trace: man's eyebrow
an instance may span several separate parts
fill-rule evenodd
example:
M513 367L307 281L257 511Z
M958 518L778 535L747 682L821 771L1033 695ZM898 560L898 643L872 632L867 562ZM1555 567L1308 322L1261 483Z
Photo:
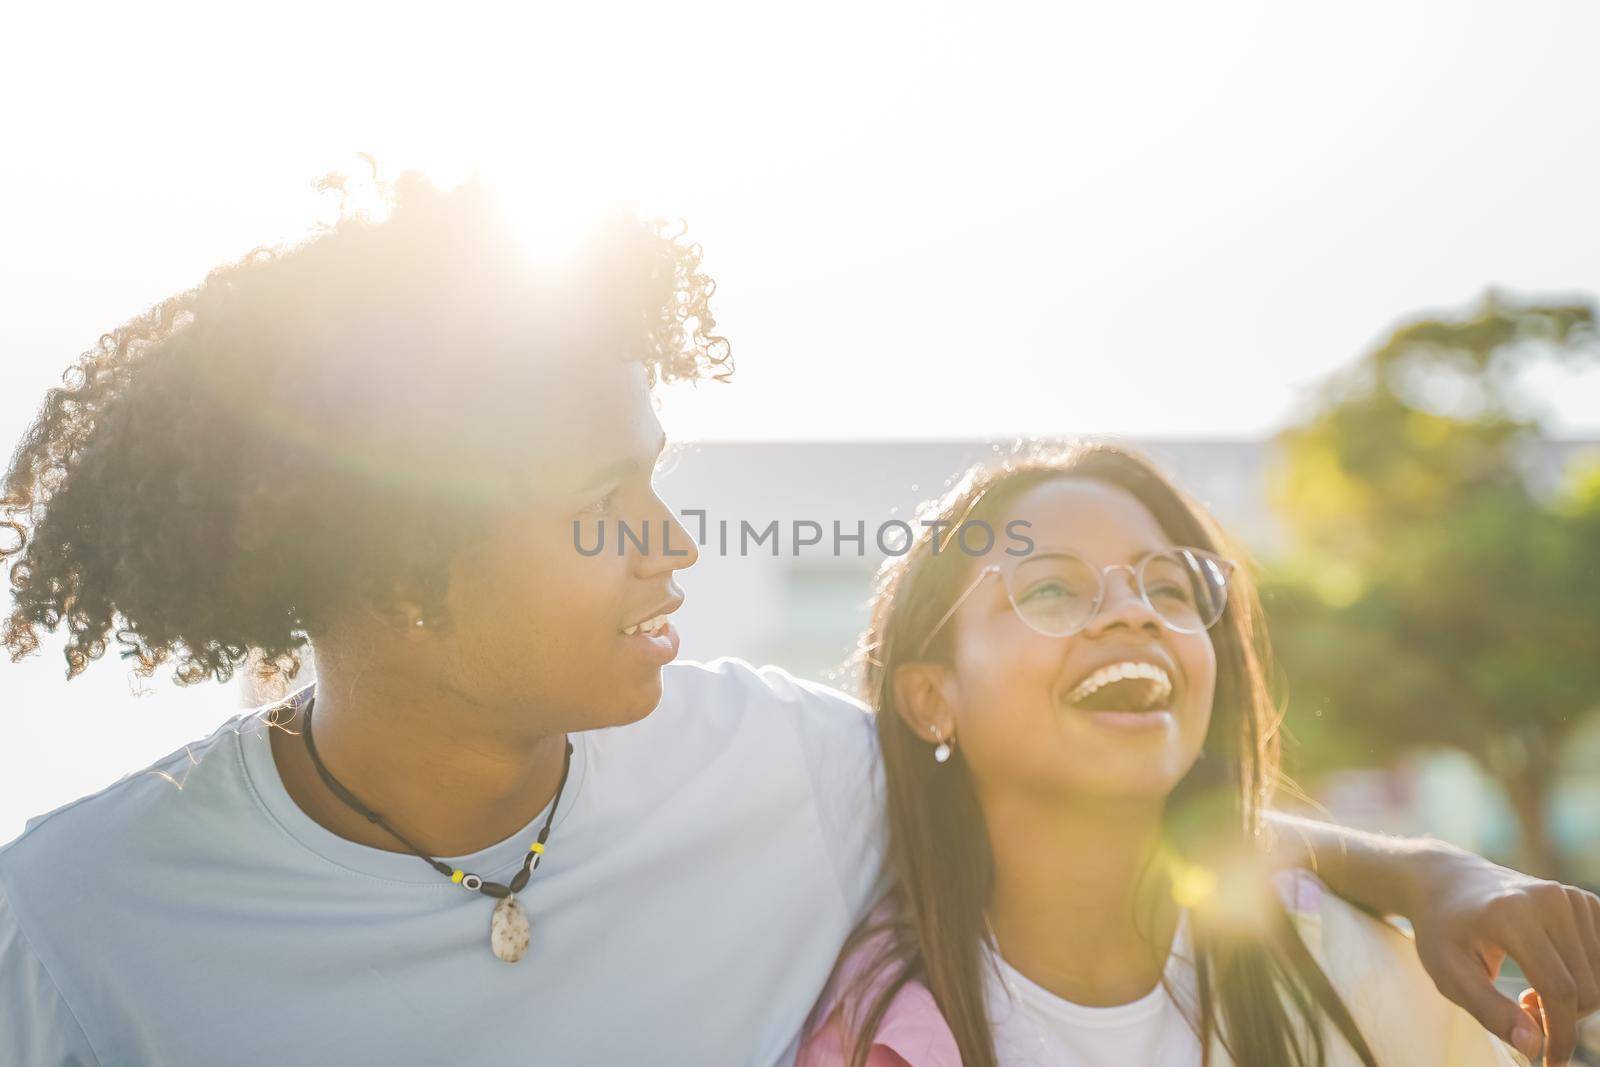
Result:
M627 458L609 464L591 473L574 492L583 493L607 483L624 478L638 470L639 465L637 459Z
M643 466L637 457L629 457L617 460L591 473L575 492L582 493L612 481L624 478L639 471ZM660 455L667 445L667 437L663 432L659 437L652 461Z

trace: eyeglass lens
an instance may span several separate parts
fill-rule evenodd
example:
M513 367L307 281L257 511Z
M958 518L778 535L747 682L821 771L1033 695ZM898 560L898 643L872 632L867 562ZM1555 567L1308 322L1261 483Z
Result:
M1035 554L1020 562L1007 576L1008 589L1019 613L1028 624L1046 634L1067 635L1083 627L1100 607L1102 573L1077 556L1066 551ZM1136 569L1139 591L1168 626L1180 632L1198 632L1208 628L1220 618L1226 602L1227 570L1218 559L1199 550L1177 548L1150 556Z

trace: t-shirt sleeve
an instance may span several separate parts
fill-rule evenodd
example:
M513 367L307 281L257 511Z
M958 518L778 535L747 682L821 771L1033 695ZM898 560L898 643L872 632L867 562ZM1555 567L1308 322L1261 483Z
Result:
M0 1063L48 1067L97 1067L100 1063L74 1013L33 950L10 901L5 884L0 881L0 992Z
M797 678L776 667L765 666L756 670L765 684L789 706L811 782L819 825L853 921L861 920L885 887L884 869L885 819L881 764L873 716L865 703L832 687Z

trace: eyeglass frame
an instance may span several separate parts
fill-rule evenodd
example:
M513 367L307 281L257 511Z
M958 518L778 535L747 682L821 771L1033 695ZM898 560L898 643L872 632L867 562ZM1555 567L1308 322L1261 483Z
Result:
M1064 550L1048 554L1070 555L1097 572L1098 587L1093 605L1080 624L1065 633L1054 634L1040 629L1027 618L1016 601L1009 583L1002 579L1008 601L1013 611L1026 626L1043 636L1066 637L1081 632L1100 613L1108 586L1106 576L1113 570L1127 570L1139 599L1169 629L1178 633L1202 633L1215 625L1226 611L1228 583L1238 566L1237 562L1210 551L1193 546L1173 546L1146 552L1132 564L1120 563L1096 568L1077 553ZM1172 624L1150 601L1144 586L1141 570L1152 558L1176 551L1193 553L1222 566L1223 612L1209 624L1198 630L1185 630ZM917 657L922 657L933 640L959 608L988 576L1004 574L1000 564L989 564L984 567L949 609L934 625L919 647Z

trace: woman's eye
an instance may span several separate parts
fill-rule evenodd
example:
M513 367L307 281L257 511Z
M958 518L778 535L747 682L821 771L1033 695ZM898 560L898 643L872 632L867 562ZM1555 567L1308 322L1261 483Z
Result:
M1073 591L1063 583L1055 582L1037 584L1025 592L1021 599L1027 601L1041 597L1062 597L1076 595Z
M1187 602L1190 598L1190 590L1181 585L1167 583L1159 585L1150 591L1153 597L1181 602Z

